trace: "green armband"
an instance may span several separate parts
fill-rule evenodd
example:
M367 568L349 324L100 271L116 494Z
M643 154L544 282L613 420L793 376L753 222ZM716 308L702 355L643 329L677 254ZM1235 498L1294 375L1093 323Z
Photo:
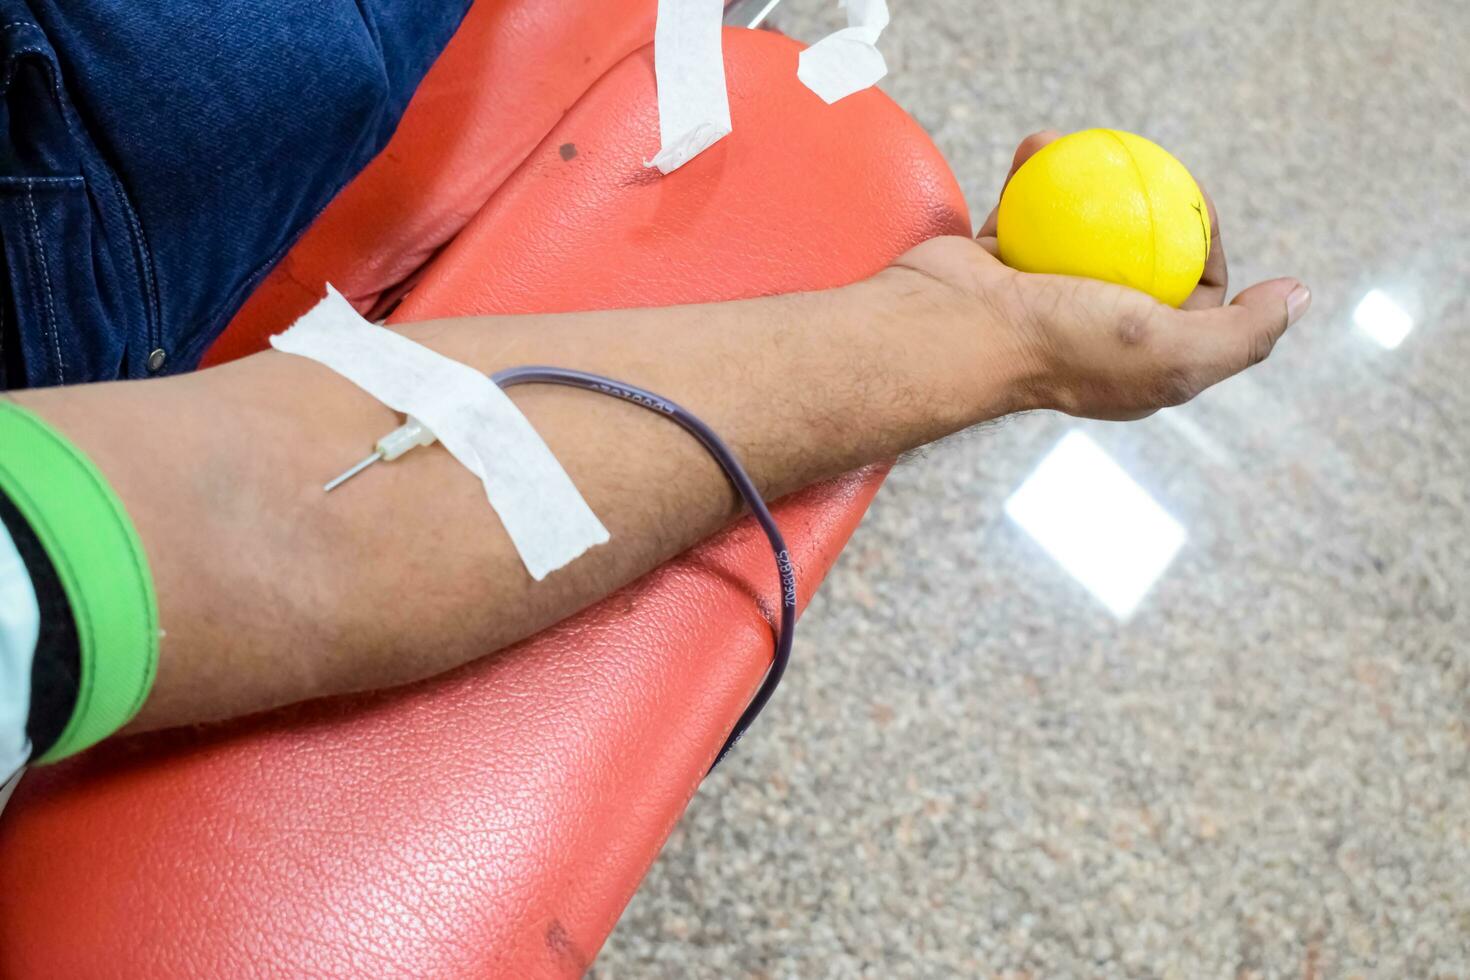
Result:
M53 565L73 613L79 644L80 673L76 706L57 741L36 763L54 762L84 750L119 730L136 715L151 689L157 668L159 639L156 597L142 545L123 507L96 467L71 443L36 416L0 398L0 487L27 521Z

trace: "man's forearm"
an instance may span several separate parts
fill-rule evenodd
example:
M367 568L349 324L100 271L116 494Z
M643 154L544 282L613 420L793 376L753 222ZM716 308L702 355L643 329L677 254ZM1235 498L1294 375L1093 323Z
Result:
M164 637L157 684L134 727L147 728L230 716L320 695L385 686L432 675L532 634L598 599L717 530L738 512L738 499L717 467L691 438L664 419L616 400L560 388L516 388L512 394L613 535L611 540L539 584L530 579L474 478L438 446L383 465L327 497L320 485L401 420L370 397L315 363L272 351L199 374L159 381L60 389L17 396L86 450L113 484L138 527L156 579ZM832 291L699 307L429 322L400 328L413 339L484 372L533 362L594 371L652 389L686 405L728 440L768 499L1008 411L1012 364L1004 343L977 324L924 314L934 288L921 274L896 269L863 283Z

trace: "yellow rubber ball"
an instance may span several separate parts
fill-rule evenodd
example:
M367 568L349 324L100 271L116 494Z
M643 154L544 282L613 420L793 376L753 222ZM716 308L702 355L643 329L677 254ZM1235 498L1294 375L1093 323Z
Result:
M1171 306L1179 306L1199 284L1211 246L1208 210L1197 182L1177 159L1153 142L1127 132L1096 129L1061 137L1035 154L1013 176L1002 197L998 217L998 237L1002 261L1020 271L1089 277L1138 289Z

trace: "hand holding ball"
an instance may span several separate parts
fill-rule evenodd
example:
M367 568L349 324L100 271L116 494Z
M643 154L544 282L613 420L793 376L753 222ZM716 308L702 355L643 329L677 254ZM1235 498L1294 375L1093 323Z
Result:
M1000 201L997 232L1001 260L1019 271L1088 277L1138 289L1176 308L1194 291L1202 276L1211 246L1209 211L1200 188L1186 168L1163 148L1141 137L1114 130L1088 130L1057 139L1035 154L1013 175Z

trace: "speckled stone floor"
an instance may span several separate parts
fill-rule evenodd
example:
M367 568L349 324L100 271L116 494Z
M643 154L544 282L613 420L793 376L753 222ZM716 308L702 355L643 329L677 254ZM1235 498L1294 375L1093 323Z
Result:
M1237 283L1295 273L1315 287L1316 308L1265 366L1179 410L1127 427L1035 414L943 444L897 471L803 624L790 679L755 733L700 793L594 968L596 977L1470 977L1470 210L1470 8L1457 0L992 0L898 0L884 47L893 70L885 88L931 130L983 218L1018 138L1035 129L1115 126L1150 135L1182 156L1222 208ZM1006 502L1073 429L1101 450L1071 463L1121 466L1141 536L1166 534L1145 518L1169 514L1186 539L1161 575L1137 562L1073 573L1006 512ZM839 17L821 0L788 0L777 23L800 38L820 37ZM1130 618L1120 618L1096 595L1120 585L1149 590Z

